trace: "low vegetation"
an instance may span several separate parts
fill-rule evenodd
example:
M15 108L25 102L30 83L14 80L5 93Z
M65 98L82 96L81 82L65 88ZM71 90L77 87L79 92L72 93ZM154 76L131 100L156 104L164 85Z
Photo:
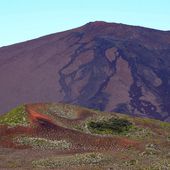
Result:
M49 109L45 112L48 114L57 115L61 117L69 119L73 119L77 118L77 113L76 115L78 108L78 106L73 106L66 104L61 104L55 105L57 104L52 104L47 108Z
M105 120L97 122L92 121L88 123L88 127L89 129L92 133L103 134L120 134L128 132L132 127L133 126L132 123L125 119L119 118L112 118L106 121Z
M24 106L20 106L12 110L4 115L0 116L0 124L12 126L20 125L24 125L24 126L28 125L28 121L27 114L25 110L25 107Z
M32 162L33 166L37 168L57 168L68 167L78 165L78 166L87 165L98 165L102 163L106 162L106 159L103 154L99 153L86 153L82 154L77 154L70 156L60 157L56 157L45 159L43 159L35 161Z
M65 149L69 149L71 145L71 143L70 143L65 140L51 140L43 138L31 137L18 137L14 139L15 142L21 145L26 145L30 146L35 149L41 149L46 150L46 149L50 150L55 149L63 150Z

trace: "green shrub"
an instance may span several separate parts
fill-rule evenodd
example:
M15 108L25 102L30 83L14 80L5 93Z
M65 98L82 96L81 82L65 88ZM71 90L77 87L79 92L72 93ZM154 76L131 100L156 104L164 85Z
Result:
M118 133L118 134L126 132L132 127L132 123L125 119L112 118L106 121L104 121L96 122L92 121L88 123L88 127L90 131L95 133L104 134L102 133L111 134Z

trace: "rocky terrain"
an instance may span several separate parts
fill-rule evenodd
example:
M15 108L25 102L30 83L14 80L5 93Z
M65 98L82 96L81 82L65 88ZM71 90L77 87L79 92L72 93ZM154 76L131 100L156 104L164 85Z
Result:
M170 121L170 32L151 29L120 24L100 22L91 22L81 27L67 31L46 36L33 40L0 48L0 113L8 111L19 104L41 102L65 102L103 111L119 112L135 116L142 116L166 121Z
M41 169L62 170L129 170L170 170L170 124L158 120L135 117L116 113L102 112L67 104L57 103L41 103L39 104L28 104L19 106L0 116L0 169L5 170L37 170Z

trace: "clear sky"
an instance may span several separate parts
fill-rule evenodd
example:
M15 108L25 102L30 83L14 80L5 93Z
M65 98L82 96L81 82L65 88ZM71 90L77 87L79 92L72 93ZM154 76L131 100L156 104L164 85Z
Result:
M170 30L170 0L0 0L0 46L10 45L11 44L39 37L45 35L53 33L62 31L73 28L83 25L91 21L95 21L97 20L111 22L123 23L133 25L138 25L157 29L166 30Z

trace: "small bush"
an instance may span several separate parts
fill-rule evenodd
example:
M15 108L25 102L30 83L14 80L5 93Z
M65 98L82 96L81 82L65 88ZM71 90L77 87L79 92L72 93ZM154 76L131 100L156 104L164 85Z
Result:
M88 123L88 127L91 132L102 134L104 133L108 134L117 133L119 133L117 134L126 132L132 127L132 123L125 119L112 118L107 121L103 121L97 122L92 121Z

